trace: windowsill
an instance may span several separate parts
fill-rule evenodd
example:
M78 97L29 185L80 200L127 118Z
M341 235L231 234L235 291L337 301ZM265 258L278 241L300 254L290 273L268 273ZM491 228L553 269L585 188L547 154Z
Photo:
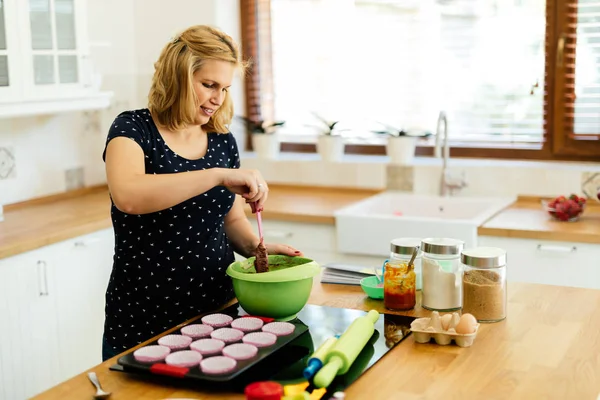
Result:
M532 161L539 162L564 162L574 164L598 163L600 159L600 153L569 152L553 150L551 143L522 142L518 143L498 142L468 142L455 140L449 143L451 159L510 160L518 162L512 165L518 165L522 162ZM385 156L387 152L386 141L380 138L344 138L345 155L374 156ZM306 136L292 140L283 140L286 138L280 138L280 153L298 153L315 154L317 150L317 141ZM418 140L415 153L417 157L428 159L433 157L435 145L435 139ZM247 151L251 151L251 146L247 146ZM595 142L590 144L600 144Z
M112 92L100 92L87 96L64 98L58 98L43 100L4 103L0 103L0 118L7 118L37 115L57 114L57 113L88 110L95 110L108 108L113 94Z
M549 161L541 160L486 159L468 158L454 158L450 157L448 164L449 167L512 167L535 168L546 168L572 170L584 169L587 171L596 171L600 172L600 165L596 162ZM339 164L387 164L391 161L388 156L378 155L367 155L345 154ZM265 162L322 162L319 154L313 153L281 152L276 160L265 160ZM409 166L423 167L432 166L442 166L442 158L437 158L425 156L417 156ZM247 159L257 160L255 152L247 151L249 152L241 152L240 156L242 160Z

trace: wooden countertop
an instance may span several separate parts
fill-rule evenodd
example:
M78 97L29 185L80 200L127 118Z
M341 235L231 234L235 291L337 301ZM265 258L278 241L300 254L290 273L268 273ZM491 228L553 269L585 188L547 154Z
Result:
M0 259L15 255L57 242L102 229L111 227L110 212L110 201L107 186L100 186L65 193L6 206L4 213L5 220L0 223ZM333 211L364 199L379 192L375 190L349 189L271 185L267 207L263 213L263 218L319 223L334 224ZM252 215L248 205L247 214Z
M110 201L106 186L99 186L28 201L17 204L5 206L5 220L0 223L0 259L15 255L57 242L102 229L111 227L111 222L109 217ZM522 238L530 238L600 244L600 206L591 201L579 221L575 223L556 222L551 220L540 206L539 199L522 197L510 207L498 214L480 227L478 231L480 235L485 235ZM378 190L346 189L315 187L272 185L267 207L263 213L263 218L314 223L335 224L334 211L378 193ZM247 206L247 215L252 214Z
M111 227L110 212L110 200L107 189L104 185L103 187L88 188L5 206L4 211L4 221L0 222L0 259L26 252L47 245L103 229Z
M600 392L600 308L600 291L595 290L528 284L510 283L509 288L508 316L506 320L493 324L482 324L472 348L460 348L455 345L416 344L412 334L371 368L346 390L346 399L370 399L384 400L407 399L576 399L595 400ZM169 398L212 399L245 399L242 394L205 392L178 386L160 385L125 373L109 371L109 367L117 361L116 357L90 369L96 372L104 389L111 392L112 400L153 400ZM309 302L313 304L365 310L374 309L384 313L382 302L366 298L359 287L315 283ZM90 399L94 390L85 373L81 374L37 396L35 400ZM409 314L427 317L428 312L419 307Z
M495 216L478 228L478 234L481 235L561 241L600 244L600 204L590 199L584 211L577 222L562 222L553 220L542 208L539 198L522 196L513 205Z

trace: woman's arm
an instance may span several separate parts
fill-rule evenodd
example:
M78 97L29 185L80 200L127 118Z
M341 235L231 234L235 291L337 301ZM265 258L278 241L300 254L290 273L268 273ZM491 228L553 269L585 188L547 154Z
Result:
M244 208L244 201L241 197L237 196L233 206L225 218L225 231L227 236L233 245L234 251L246 258L253 256L259 243L259 239L245 213ZM267 248L268 253L274 255L302 256L301 252L290 246L281 244L264 244Z
M109 142L106 152L106 170L109 189L113 200L117 208L128 214L145 214L166 209L207 191L216 186L221 185L228 170L219 168L170 174L145 174L144 154L139 145L129 138L117 137Z

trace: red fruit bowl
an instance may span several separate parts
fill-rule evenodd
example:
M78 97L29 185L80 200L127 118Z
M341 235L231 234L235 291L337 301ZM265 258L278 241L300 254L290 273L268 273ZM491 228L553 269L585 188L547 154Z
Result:
M573 194L568 197L564 196L560 196L550 200L542 200L542 208L554 219L558 221L571 222L577 221L585 209L586 199Z

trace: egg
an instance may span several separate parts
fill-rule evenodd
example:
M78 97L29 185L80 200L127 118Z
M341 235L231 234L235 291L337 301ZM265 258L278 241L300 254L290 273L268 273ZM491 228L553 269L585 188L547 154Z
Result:
M466 313L461 316L459 321L455 328L456 332L459 334L469 334L474 333L476 328L477 322L476 318L472 314Z
M438 311L433 311L431 317L430 322L430 326L433 327L436 332L438 332L442 331L441 318Z
M447 330L451 327L450 325L452 318L452 314L446 314L441 317L441 325L443 330Z
M449 327L449 329L455 329L458 324L459 320L460 322L460 317L458 313L454 312L453 314L452 312L452 318Z

